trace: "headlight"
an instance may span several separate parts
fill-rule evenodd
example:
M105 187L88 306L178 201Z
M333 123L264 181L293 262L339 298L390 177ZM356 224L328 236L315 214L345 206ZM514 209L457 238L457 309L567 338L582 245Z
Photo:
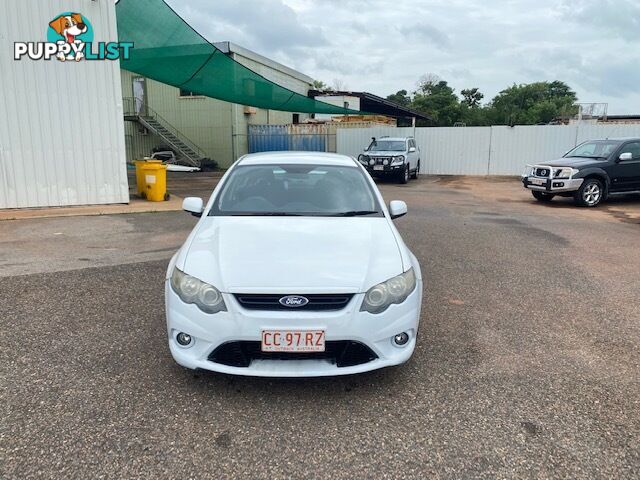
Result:
M358 161L365 164L369 161L369 157L367 155L361 154L358 157Z
M553 178L567 179L578 173L578 171L579 170L568 167L564 167L566 168L558 168L554 169L554 173Z
M401 155L393 158L392 165L400 165L404 163L405 157Z
M406 272L377 285L368 290L363 301L360 311L365 311L376 314L384 311L392 304L398 304L403 302L416 287L416 280L413 267Z
M171 278L171 285L173 289L183 302L190 304L194 304L200 309L206 313L212 314L222 311L226 311L226 306L219 290L212 286L200 280L181 271L177 268L174 268Z

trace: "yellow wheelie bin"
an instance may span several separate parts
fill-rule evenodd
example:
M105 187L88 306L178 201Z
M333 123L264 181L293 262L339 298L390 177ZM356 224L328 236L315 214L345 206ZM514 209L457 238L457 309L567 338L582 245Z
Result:
M160 160L148 159L150 160L135 161L137 190L139 196L148 200L157 202L164 201L169 199L169 195L166 190L166 172L167 166Z

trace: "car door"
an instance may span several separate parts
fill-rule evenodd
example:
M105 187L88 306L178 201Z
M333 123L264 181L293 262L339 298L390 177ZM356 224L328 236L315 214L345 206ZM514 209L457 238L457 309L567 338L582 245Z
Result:
M611 191L627 191L640 190L640 140L629 142L622 146L615 155L614 162L610 170L611 186ZM631 153L633 157L629 160L620 160L619 157L624 153Z
M411 169L415 169L417 165L418 157L415 141L414 139L409 139L408 144L408 158L410 159ZM410 151L413 147L414 151L412 152Z

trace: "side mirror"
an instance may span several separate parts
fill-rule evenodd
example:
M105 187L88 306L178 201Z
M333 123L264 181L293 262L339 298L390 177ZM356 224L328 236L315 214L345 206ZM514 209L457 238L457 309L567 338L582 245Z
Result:
M620 161L629 161L633 160L633 154L630 152L621 153L618 159Z
M183 200L182 209L192 214L192 215L197 217L201 217L204 209L203 202L202 198L196 197L187 197Z
M405 215L407 212L407 206L404 201L396 200L392 200L389 205L389 211L391 219L395 219Z
M416 148L414 147L410 147L408 151L411 153L416 152Z

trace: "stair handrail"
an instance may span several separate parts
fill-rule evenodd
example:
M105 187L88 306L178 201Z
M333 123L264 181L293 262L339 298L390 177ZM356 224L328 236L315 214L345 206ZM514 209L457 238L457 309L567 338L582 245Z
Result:
M152 108L145 102L141 102L142 109L146 111L146 115L137 113L135 107L135 103L136 99L133 97L123 97L123 108L125 116L145 117L151 117L158 121L161 125L172 133L190 148L199 155L200 159L207 158L206 153L192 140L186 135L179 130Z

